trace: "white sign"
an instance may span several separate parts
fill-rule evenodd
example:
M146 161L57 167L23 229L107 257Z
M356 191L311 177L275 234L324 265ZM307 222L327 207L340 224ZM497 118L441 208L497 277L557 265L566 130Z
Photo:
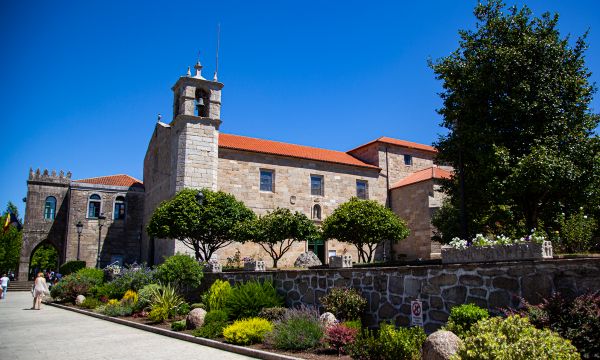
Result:
M423 317L422 302L419 300L413 300L415 301L411 301L411 324L414 326L423 326Z

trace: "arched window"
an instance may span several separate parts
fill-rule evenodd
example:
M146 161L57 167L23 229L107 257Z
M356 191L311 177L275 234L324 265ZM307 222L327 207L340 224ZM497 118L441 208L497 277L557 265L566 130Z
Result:
M115 200L114 207L114 213L113 218L116 220L124 220L125 218L126 212L125 214L126 209L125 198L124 196L117 196Z
M312 216L313 220L321 220L321 206L317 204L313 206Z
M101 198L100 196L96 194L92 194L89 198L88 205L88 218L93 218L95 219L99 217L101 208Z
M56 198L52 196L50 196L46 198L44 210L44 218L48 220L52 220L55 218L56 204Z

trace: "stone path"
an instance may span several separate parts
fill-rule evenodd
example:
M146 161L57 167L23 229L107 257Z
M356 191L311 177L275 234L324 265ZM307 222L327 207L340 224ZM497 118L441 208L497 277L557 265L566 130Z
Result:
M43 305L41 311L29 310L32 304L32 298L29 292L9 292L6 299L0 300L0 359L13 360L97 360L102 359L111 360L186 359L184 360L201 359L219 360L224 359L240 360L252 358L159 335L60 309Z

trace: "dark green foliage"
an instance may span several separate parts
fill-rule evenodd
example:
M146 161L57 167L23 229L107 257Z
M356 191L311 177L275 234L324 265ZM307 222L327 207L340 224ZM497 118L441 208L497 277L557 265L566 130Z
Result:
M217 250L231 244L236 238L235 228L239 223L251 220L255 218L254 212L248 208L241 202L236 200L234 196L220 191L216 192L206 189L201 190L203 197L202 205L199 205L197 198L199 191L191 189L183 189L175 195L173 199L161 203L155 210L150 220L147 230L149 235L161 239L177 239L194 252L196 261L208 261Z
M119 303L113 304L108 304L98 307L97 310L101 314L113 317L128 316L132 315L133 311L133 307L130 305Z
M400 219L394 212L374 200L363 200L353 197L347 202L342 204L336 208L332 214L325 219L322 226L323 238L328 239L334 239L355 245L359 254L360 261L365 262L371 262L376 249L384 241L397 242L406 238L410 232L404 220Z
M186 302L184 302L180 304L177 309L177 314L183 316L188 314L191 310L190 305Z
M91 297L86 297L84 301L81 303L80 307L88 309L94 309L102 305L102 302L99 300L95 298Z
M129 268L123 269L119 275L118 275L111 281L95 288L94 291L95 296L100 297L121 299L127 290L132 290L138 292L143 287L156 281L156 271L145 266L134 268Z
M594 247L593 240L594 232L598 230L596 220L585 213L583 207L577 212L566 216L563 214L558 215L558 223L560 230L558 236L554 237L553 241L553 246L558 252L567 253L578 253L587 252Z
M259 312L258 317L264 318L272 322L278 321L282 319L285 315L287 311L287 309L283 307L272 307L268 308L264 308Z
M90 295L92 289L101 284L102 280L97 275L97 273L91 272L83 272L81 273L74 273L64 277L56 284L51 289L51 296L55 299L63 301L74 301L78 295L82 295L86 296Z
M229 316L226 311L222 310L213 310L208 312L205 316L204 323L200 328L194 331L193 335L198 337L202 337L212 339L222 337L224 328L229 325L228 320Z
M582 294L574 298L555 293L549 299L545 299L540 305L531 305L525 302L523 309L516 311L507 311L508 316L517 313L522 316L527 316L532 324L540 329L549 329L556 332L563 337L570 340L580 353L583 359L597 359L600 354L600 342L598 339L600 332L600 292Z
M338 320L346 321L347 320L360 320L360 319L366 308L367 304L367 300L359 294L357 290L350 288L333 288L330 293L319 299L326 311L334 314Z
M145 310L149 308L151 304L152 298L156 292L156 291L160 290L160 285L156 284L149 284L142 287L138 292L138 300L136 306L137 311Z
M234 288L226 303L226 307L232 319L248 318L257 316L263 308L274 307L282 306L283 302L282 297L278 295L272 283L268 281L261 283L254 280L241 284L237 284Z
M323 336L324 330L316 311L305 308L301 309L292 309L288 310L285 316L279 321L275 323L272 333L267 336L267 342L275 348L282 350L304 350L318 347Z
M59 273L63 275L63 276L68 275L86 267L86 265L85 261L71 260L73 261L68 261L61 265L59 269Z
M176 321L172 323L171 324L171 330L176 331L182 331L186 330L186 320L179 320L181 321Z
M540 330L531 325L527 319L519 316L510 316L505 319L494 317L482 320L475 324L469 334L464 340L457 354L460 359L467 360L492 359L519 359L544 360L548 359L559 360L579 360L580 356L575 348L569 341L562 338L556 333L548 330Z
M447 323L444 329L452 332L461 338L466 337L469 331L474 324L481 320L489 317L489 312L485 309L479 307L473 304L463 304L465 305L456 306L451 309L450 315Z
M600 211L599 160L600 142L594 132L600 121L600 115L592 113L592 101L596 88L589 80L591 72L585 66L586 35L573 40L561 36L558 29L558 15L544 14L535 18L528 7L506 6L501 0L488 0L478 4L475 9L476 25L460 32L459 48L448 56L430 64L438 80L442 81L443 89L441 96L444 105L437 111L444 117L441 125L449 131L437 141L438 161L454 167L456 175L443 185L449 200L432 222L439 231L437 235L446 243L456 236L469 239L478 233L502 234L516 238L530 234L531 229L542 228L549 233L555 229L555 220L560 212L573 213L581 206ZM464 201L466 229L461 230L461 197ZM465 188L461 192L461 178Z
M0 231L0 272L5 273L11 270L16 272L18 268L19 264L20 252L22 244L22 231L19 231L15 226L11 226L5 231ZM6 214L0 218L0 224L4 225L5 223L7 214Z
M51 270L55 270L58 266L58 252L55 247L49 244L44 244L36 248L31 258L30 267L32 269L37 269L37 271Z
M202 309L206 309L206 305L203 303L194 303L191 305L191 309L202 308Z
M186 289L195 288L199 286L203 276L203 268L196 260L189 256L184 254L176 254L166 259L162 264L157 267L156 274L156 279L163 284L170 284L181 290Z
M297 211L293 212L286 208L278 208L252 221L242 223L237 229L240 238L254 242L260 245L269 255L273 260L273 267L277 268L278 262L284 255L292 247L295 242L308 240L316 238L318 231L314 223L304 214Z
M371 330L365 329L358 335L353 343L348 346L348 351L353 359L364 360L421 360L421 348L427 337L422 328L418 327L404 328L396 328L392 325L388 324L381 324L380 328L376 335Z
M104 271L99 269L93 268L84 268L77 271L76 270L76 274L87 278L94 279L96 282L101 283L104 281Z

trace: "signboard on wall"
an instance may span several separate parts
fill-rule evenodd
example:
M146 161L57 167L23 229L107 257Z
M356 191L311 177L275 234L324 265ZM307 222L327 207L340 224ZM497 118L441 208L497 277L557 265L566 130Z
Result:
M411 301L411 325L416 326L423 326L423 313L422 302L419 300L413 300L415 301Z

